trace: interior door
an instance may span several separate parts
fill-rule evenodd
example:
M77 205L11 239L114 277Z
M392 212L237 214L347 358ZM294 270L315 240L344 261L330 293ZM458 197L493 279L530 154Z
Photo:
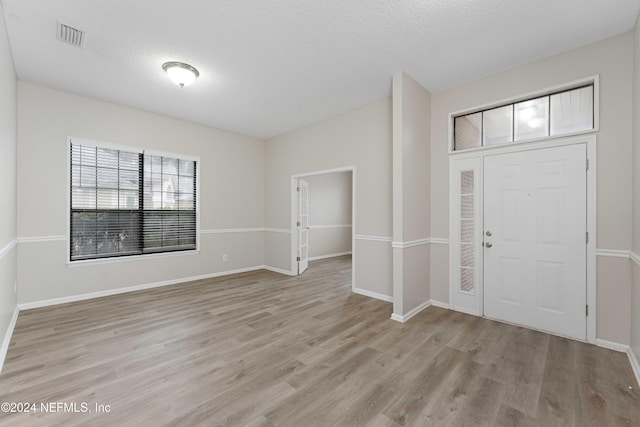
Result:
M302 274L308 267L309 243L308 239L309 233L308 211L309 187L307 182L301 179L298 182L298 219L297 223L298 233L298 275Z
M484 315L489 317L579 339L586 340L586 145L579 144L567 146L484 157Z

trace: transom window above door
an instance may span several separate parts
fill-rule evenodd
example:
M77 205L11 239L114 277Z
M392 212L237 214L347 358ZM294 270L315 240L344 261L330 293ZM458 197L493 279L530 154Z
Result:
M452 115L453 125L453 138L452 151L460 151L500 145L509 144L588 132L596 130L596 79L580 85L548 92L540 96L526 97L515 102L501 103L478 110Z

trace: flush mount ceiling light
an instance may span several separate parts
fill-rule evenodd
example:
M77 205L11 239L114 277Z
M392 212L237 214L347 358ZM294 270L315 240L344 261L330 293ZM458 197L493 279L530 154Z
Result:
M173 62L167 62L162 65L163 70L167 73L168 77L175 83L181 87L190 86L188 85L192 84L199 75L199 71L191 65L185 63L172 61Z

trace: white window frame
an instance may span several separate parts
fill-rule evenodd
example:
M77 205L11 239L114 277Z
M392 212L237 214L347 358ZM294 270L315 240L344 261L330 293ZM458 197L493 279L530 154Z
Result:
M507 146L519 145L556 139L562 139L580 135L589 134L599 131L599 106L600 100L599 79L599 75L595 75L584 78L513 97L500 100L453 112L448 115L448 155L490 150ZM567 91L589 85L593 85L593 128L575 132L560 135L546 136L532 139L517 141L496 145L484 146L457 151L455 151L455 142L454 121L456 117L467 115L506 105L513 104L524 101L557 93Z
M67 137L66 150L67 165L66 172L66 220L67 228L65 242L66 240L66 263L68 267L76 267L99 264L105 264L137 261L149 259L183 256L190 256L200 254L200 161L200 157L191 155L166 152L146 149L138 147L112 143L99 141L80 137ZM71 242L71 193L69 190L69 184L71 181L71 144L74 143L87 146L126 151L142 154L178 158L185 160L196 161L196 248L193 250L184 250L180 251L133 255L82 260L71 260L70 246Z

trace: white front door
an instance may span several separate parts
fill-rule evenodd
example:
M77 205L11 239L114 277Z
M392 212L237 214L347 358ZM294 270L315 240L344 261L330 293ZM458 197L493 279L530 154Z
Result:
M302 274L308 267L309 243L308 239L309 233L308 211L309 191L308 183L300 178L298 181L298 219L297 223L298 239L298 275Z
M584 144L556 147L516 153L487 156L484 160L484 316L584 340L586 335L586 148Z

